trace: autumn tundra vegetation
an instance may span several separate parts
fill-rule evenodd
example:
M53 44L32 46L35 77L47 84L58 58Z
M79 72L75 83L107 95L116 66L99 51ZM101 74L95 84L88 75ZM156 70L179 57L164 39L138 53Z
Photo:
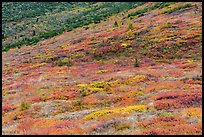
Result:
M202 2L196 2L42 2L2 2L2 134L7 135L202 135Z

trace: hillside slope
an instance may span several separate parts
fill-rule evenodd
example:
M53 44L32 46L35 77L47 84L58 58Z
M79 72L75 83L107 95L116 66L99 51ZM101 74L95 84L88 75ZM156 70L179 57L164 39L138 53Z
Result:
M22 45L28 45L35 44L43 39L47 39L60 34L64 32L70 31L76 28L88 25L92 23L98 24L102 20L113 14L121 12L135 7L139 4L144 4L144 2L135 2L131 3L123 2L118 3L116 2L4 2L2 5L2 17L3 15L2 22L2 50L7 51L11 48L19 47Z
M21 46L2 53L3 76L2 81L2 134L105 134L158 135L202 134L202 2L187 2L167 3L149 2L132 9L112 15L96 24L90 24L85 28L81 27L46 40L41 41L34 45Z

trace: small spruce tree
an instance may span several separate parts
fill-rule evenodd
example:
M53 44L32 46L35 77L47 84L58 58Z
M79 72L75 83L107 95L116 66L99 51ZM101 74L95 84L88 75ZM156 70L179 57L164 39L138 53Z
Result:
M139 62L137 56L135 59L134 67L139 67Z
M114 23L114 27L118 27L118 24L116 20Z

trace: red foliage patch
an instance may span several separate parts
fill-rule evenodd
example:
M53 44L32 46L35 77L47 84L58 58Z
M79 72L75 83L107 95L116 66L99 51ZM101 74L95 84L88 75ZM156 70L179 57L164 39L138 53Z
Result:
M163 109L180 108L194 106L200 106L202 102L202 91L200 90L194 90L194 91L176 92L171 92L161 93L153 97L156 101L154 103L155 108L161 110L159 109Z
M36 102L40 102L42 99L42 97L38 96L34 96L36 97L32 97L28 99L30 101L34 103Z
M62 129L66 128L67 129L76 127L76 126L73 122L67 121L64 122L60 124L57 124L51 127L55 128L59 128Z
M84 132L75 122L71 121L66 121L68 120L63 121L59 120L34 120L28 119L21 124L17 126L17 130L24 133L25 134L30 134L34 135L39 134L47 135L64 134L82 134Z
M17 126L17 129L20 130L27 130L31 128L33 126L34 122L32 121L28 121L24 122L24 123Z
M87 130L88 133L90 133L97 130L101 125L102 124L94 124L90 126L89 126Z
M150 128L146 130L143 131L142 134L147 135L201 135L202 133L202 125L201 123L197 123L197 124L190 125L184 124L186 125L176 125L172 127L164 128Z
M122 51L123 49L123 47L121 47L120 43L116 43L118 44L111 45L107 45L102 47L98 49L94 52L94 56L101 56L103 54L112 53L110 52L115 53L117 53Z
M153 127L168 126L174 126L178 124L185 124L186 122L186 120L182 119L184 118L170 116L168 117L163 116L155 118L154 118L149 121L145 122L139 122L138 125L146 128Z
M201 123L202 122L190 125L189 125L186 120L181 117L167 116L169 117L162 116L151 119L152 120L148 120L150 121L140 122L137 123L140 128L141 126L144 130L140 132L140 134L149 135L173 135L190 134L202 134L202 127Z
M2 106L2 112L7 112L11 110L13 108L10 106Z
M74 91L66 92L68 91L62 92L64 91L56 91L52 92L50 96L47 98L51 99L55 99L53 100L58 99L70 99L76 97L78 94Z

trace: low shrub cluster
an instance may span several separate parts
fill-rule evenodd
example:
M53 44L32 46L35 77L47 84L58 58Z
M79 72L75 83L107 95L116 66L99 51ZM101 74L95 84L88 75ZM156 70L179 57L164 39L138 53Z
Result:
M73 65L73 63L70 58L63 58L62 60L60 59L54 62L54 65L61 66L68 66L69 67Z

